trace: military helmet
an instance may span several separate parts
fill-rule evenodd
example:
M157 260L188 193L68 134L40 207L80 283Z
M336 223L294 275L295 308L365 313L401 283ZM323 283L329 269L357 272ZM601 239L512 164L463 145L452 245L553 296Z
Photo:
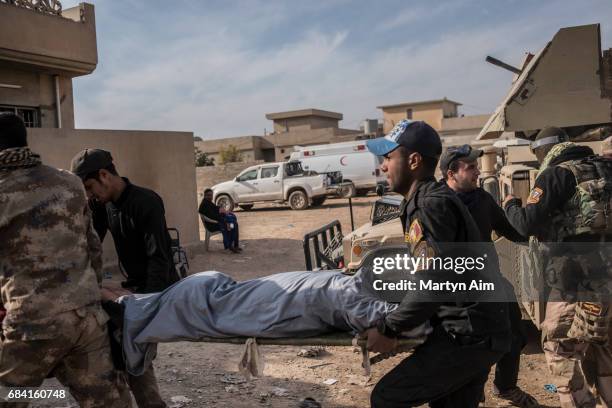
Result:
M553 145L564 142L569 140L567 133L563 129L555 127L545 127L538 133L534 141L531 143L530 148L532 152L537 148L547 145Z

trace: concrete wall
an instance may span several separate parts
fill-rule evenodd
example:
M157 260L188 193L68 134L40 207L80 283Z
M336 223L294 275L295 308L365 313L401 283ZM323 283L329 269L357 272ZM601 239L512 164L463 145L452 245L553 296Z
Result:
M299 117L275 120L274 123L274 132L299 131L303 131L312 129L331 128L338 128L339 119L315 116L302 116L304 117Z
M0 60L0 83L22 86L18 89L8 88L0 88L0 105L5 105L35 108L39 109L40 126L45 128L58 126L56 112L55 83L53 75L32 70L20 69L12 64ZM60 104L62 115L62 127L69 128L74 128L74 111L72 85L71 78L59 76L60 90Z
M265 139L261 136L242 136L240 137L218 139L213 139L193 142L194 144L199 150L208 154L208 156L215 159L215 165L221 164L219 150L233 144L241 153L243 161L264 160L265 158L264 149L273 149L273 146Z
M209 188L219 183L233 179L236 176L243 170L248 167L264 162L260 160L253 161L225 164L227 165L213 166L197 167L195 172L196 176L198 202L202 197L204 189Z
M70 75L74 76L86 74L92 72L97 64L97 50L94 7L90 4L82 3L76 11L66 11L67 16L72 17L76 15L78 10L79 20L75 21L69 18L44 14L16 6L0 3L0 59L57 71L64 71ZM82 11L83 20L79 19Z
M424 121L437 130L441 129L442 125L442 120L445 113L442 105L438 103L439 104L423 104L411 106L393 107L385 108L383 111L383 129L384 133L390 132L395 125L400 121L407 118L407 110L412 108L412 119Z
M133 183L156 191L164 200L167 224L180 230L182 244L199 240L199 230L196 203L196 186L193 153L193 134L189 132L127 131L113 130L37 129L33 128L29 130L29 143L32 150L40 154L44 163L69 170L71 158L82 149L98 147L111 151L119 174L128 177ZM108 239L104 246L105 262L112 262L116 257L112 244L112 240Z

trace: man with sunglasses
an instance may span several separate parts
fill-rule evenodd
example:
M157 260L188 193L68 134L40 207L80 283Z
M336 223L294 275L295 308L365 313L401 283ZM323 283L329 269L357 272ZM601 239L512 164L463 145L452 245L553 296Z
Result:
M612 221L607 217L591 218L586 216L593 210L609 208L609 182L612 178L612 161L595 156L591 148L572 144L563 128L549 127L541 130L531 145L532 150L541 166L524 208L520 199L510 196L504 201L504 208L511 224L524 236L533 236L531 248L540 248L539 253L532 255L542 263L532 265L532 273L542 273L550 292L547 299L545 320L542 324L543 348L552 376L550 381L557 387L561 407L576 407L612 406L612 354L608 340L610 324L607 299L597 302L597 286L609 280L610 251L606 245L612 236Z
M478 186L478 179L480 172L478 166L478 160L483 154L482 150L474 149L469 145L464 145L457 147L449 147L440 159L440 169L445 182L457 195L469 210L480 231L482 242L492 242L492 231L514 242L519 242L527 240L510 225L502 209L488 192ZM508 308L512 332L512 348L496 365L494 384L495 395L499 398L519 407L530 408L539 406L536 399L522 390L517 385L521 352L527 341L526 334L522 324L522 315L516 299L507 304ZM514 298L514 290L509 281L503 279L508 291Z
M445 301L441 297L425 301L408 294L396 309L366 332L369 350L377 352L386 352L395 348L399 334L428 323L433 327L424 344L417 347L412 355L405 359L381 379L372 391L371 404L374 408L383 407L387 408L417 406L428 402L433 407L478 407L490 369L510 347L508 314L505 304ZM442 148L440 137L426 122L401 120L386 137L367 141L368 149L377 156L385 156L381 168L386 173L391 190L404 196L401 218L407 244L413 257L443 257L448 254L454 243L477 243L481 241L479 231L467 209L445 183L434 180L434 174ZM438 279L456 279L454 271L424 269L416 273L436 275Z

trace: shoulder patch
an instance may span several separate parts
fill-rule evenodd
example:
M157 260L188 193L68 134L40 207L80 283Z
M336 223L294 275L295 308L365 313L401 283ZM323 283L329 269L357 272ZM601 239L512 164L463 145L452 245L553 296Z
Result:
M594 316L601 316L603 311L603 309L602 304L590 302L581 302L580 306L581 306L585 313Z
M410 225L409 229L407 233L405 233L405 241L411 245L411 246L416 244L423 239L424 234L423 233L423 229L419 220L415 218Z
M421 242L417 244L412 252L412 257L415 258L420 258L420 261L417 259L416 267L415 272L418 272L427 269L428 265L428 259L435 257L435 251L431 245L426 240L422 240Z
M535 204L539 202L544 192L541 188L537 187L535 187L531 192L528 198L526 203L529 204Z

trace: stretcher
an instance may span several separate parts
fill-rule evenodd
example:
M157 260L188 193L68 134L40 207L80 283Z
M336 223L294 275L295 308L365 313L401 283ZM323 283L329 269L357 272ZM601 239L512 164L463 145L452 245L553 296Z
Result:
M371 370L371 366L395 355L408 352L424 342L425 338L402 338L398 339L398 345L393 351L386 353L381 353L371 356L366 347L367 342L365 338L360 338L359 335L353 337L350 333L342 332L336 332L327 334L310 337L298 338L259 338L255 339L258 345L299 346L348 346L357 347L361 350L362 366L365 376L370 376ZM213 343L220 343L242 345L246 344L249 338L245 337L233 337L225 338L203 337L198 341Z
M371 356L366 347L366 339L360 337L359 335L355 336L347 332L333 332L309 337L273 338L267 338L259 337L255 338L247 337L201 337L196 340L187 340L190 341L242 345L245 347L243 355L247 355L249 347L256 347L260 345L291 346L346 346L359 348L361 352L362 363L361 365L366 376L370 376L371 366L377 363L395 355L408 352L423 342L426 338L400 338L396 349L388 353L381 353ZM104 300L116 301L120 296L132 294L124 288L116 281L105 281L101 286L101 293Z

